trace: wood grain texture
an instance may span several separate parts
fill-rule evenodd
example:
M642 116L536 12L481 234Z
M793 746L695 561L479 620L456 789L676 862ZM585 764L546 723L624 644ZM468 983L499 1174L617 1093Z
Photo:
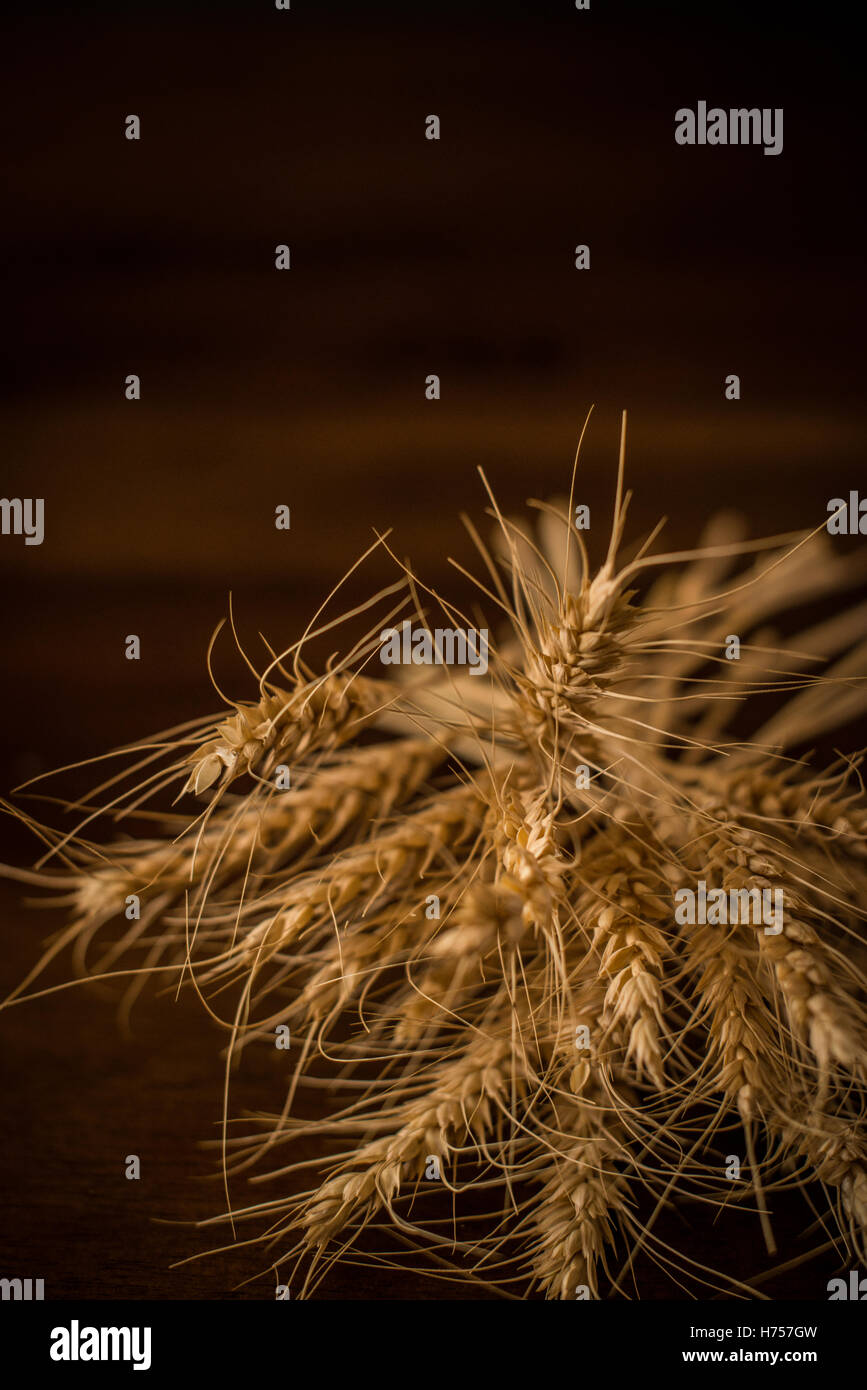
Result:
M816 523L863 471L863 215L860 135L844 109L861 53L818 17L760 28L753 5L700 20L673 7L596 7L582 32L568 4L439 7L429 22L393 7L293 6L290 32L264 7L213 5L203 16L154 5L126 20L112 6L85 17L44 8L16 25L5 89L12 143L4 239L11 276L0 400L5 495L46 497L46 542L36 550L2 538L4 718L0 728L2 787L219 707L203 671L207 642L233 591L245 642L289 643L373 534L393 525L396 554L412 556L425 580L470 597L446 558L472 562L459 511L482 517L481 464L506 509L567 489L574 445L588 405L598 403L578 484L603 537L610 517L619 409L630 408L631 535L638 536L668 512L671 546L690 544L719 506L745 510L754 534ZM217 1240L189 1224L223 1210L213 1155L200 1149L220 1120L220 1039L194 1003L146 991L124 1038L110 997L87 986L0 1014L3 1115L0 1277L44 1277L47 1298L272 1298L274 1276L238 1289L268 1259L239 1250L171 1269ZM724 88L740 99L787 106L787 150L779 159L728 149L705 161L673 145L674 107ZM666 1218L690 1254L738 1273L761 1262L757 1221L692 1213ZM485 1298L487 1294L406 1274L345 1267L331 1274L321 1298ZM0 884L0 987L14 987L35 961L48 916L24 909L18 887ZM235 1084L239 1110L280 1104L279 1058L250 1051ZM781 1198L774 1218L782 1262L809 1248L805 1207ZM837 1262L826 1256L775 1281L777 1296L820 1298ZM29 864L36 847L10 817L1 825L0 860ZM347 604L395 576L391 561L376 555L344 592ZM678 1297L678 1290L646 1259L637 1270L641 1297ZM234 695L249 695L242 664L221 645L216 669ZM124 114L141 110L145 138L133 149L121 138ZM422 139L425 113L440 111L444 138L436 147ZM742 374L743 401L725 403L721 382L728 371ZM293 271L273 271L274 244L292 242ZM443 378L443 400L426 404L422 382L434 370ZM590 276L573 270L572 246L592 244ZM123 402L123 377L141 373L142 402ZM123 637L141 634L143 661L123 661ZM292 532L274 531L274 507L292 505ZM123 1178L128 1153L142 1156L141 1182Z

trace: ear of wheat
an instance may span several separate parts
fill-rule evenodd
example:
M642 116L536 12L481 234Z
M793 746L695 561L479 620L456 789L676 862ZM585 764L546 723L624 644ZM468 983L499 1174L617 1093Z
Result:
M826 1227L844 1255L864 1258L867 1218L865 1105L867 808L855 758L819 770L791 751L864 711L864 609L844 609L780 649L771 625L810 596L841 593L864 577L864 562L835 554L824 531L746 543L732 517L713 521L698 551L620 559L629 497L622 495L626 416L608 553L594 573L569 507L540 506L538 534L494 512L499 537L492 553L473 532L486 568L478 590L500 619L486 678L440 667L376 677L376 630L318 675L304 664L300 642L261 672L257 700L138 749L123 772L103 783L74 834L38 829L50 848L33 878L55 890L73 917L41 962L71 945L79 973L89 978L130 969L129 1001L155 971L193 987L226 1032L227 1071L240 1052L289 1025L295 1062L291 1083L270 1116L251 1117L248 1134L220 1141L230 1223L251 1223L272 1267L290 1265L295 1295L310 1296L337 1258L402 1260L511 1294L568 1298L623 1294L625 1273L641 1248L695 1294L754 1295L748 1268L738 1280L699 1266L657 1236L654 1212L684 1202L752 1209L772 1251L774 1191L818 1180L827 1195ZM677 923L673 894L701 879L734 894L781 887L786 911L777 934L748 923ZM167 786L200 803L199 814L163 816L165 835L91 845L84 831L98 815L127 819ZM285 1193L240 1206L228 1196L248 1169ZM746 738L725 733L772 693L779 707ZM421 581L407 570L392 589L423 618ZM458 1230L430 1197L445 1188L469 1222ZM726 1180L721 1153L743 1151L742 1179ZM140 898L141 916L112 930L129 895ZM34 995L38 966L6 1005ZM291 1158L300 1139L314 1142L315 1161ZM308 1087L319 1100L314 1120L298 1106ZM277 789L275 769L291 764L292 788ZM741 660L724 658L731 633L741 638ZM466 615L429 590L450 621Z

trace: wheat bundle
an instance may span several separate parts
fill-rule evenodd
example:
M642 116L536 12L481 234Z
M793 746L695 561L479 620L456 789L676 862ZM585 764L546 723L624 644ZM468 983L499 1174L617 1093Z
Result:
M569 504L538 505L538 531L503 517L491 497L498 539L490 550L470 528L486 567L477 589L493 618L484 672L437 662L400 667L379 662L381 623L317 675L304 661L304 644L337 624L317 617L299 643L256 671L258 698L221 716L136 746L122 772L101 785L73 833L48 832L49 855L34 877L58 891L73 917L39 964L70 945L86 978L130 971L133 994L152 973L193 989L226 1033L226 1122L220 1145L232 1238L245 1222L297 1296L310 1296L336 1259L423 1263L443 1278L475 1279L508 1295L566 1298L619 1295L638 1249L670 1270L689 1292L753 1296L751 1280L716 1274L657 1235L657 1212L683 1202L747 1208L773 1250L773 1193L818 1180L828 1198L820 1219L843 1255L863 1256L867 1232L865 1097L867 810L855 756L819 769L793 749L859 716L865 704L863 610L844 609L782 647L772 624L816 594L841 594L864 577L863 562L835 552L825 529L748 543L731 517L713 520L697 551L652 555L656 533L623 562L625 417L608 554L593 573ZM241 1134L228 1126L231 1063L254 1042L272 1046L280 1033L291 1040L291 1079L271 1115L252 1115ZM165 817L164 836L93 845L84 832L96 816L128 817L169 787L194 811ZM403 566L397 583L375 598L396 613L474 625ZM228 1194L248 1171L283 1190L267 1201L238 1205ZM781 909L770 917L720 911L720 901L749 906L767 893ZM770 696L775 709L745 735L734 727ZM39 966L7 1003L33 996ZM113 929L133 894L142 912ZM742 1151L742 1169L735 1178L725 1163Z

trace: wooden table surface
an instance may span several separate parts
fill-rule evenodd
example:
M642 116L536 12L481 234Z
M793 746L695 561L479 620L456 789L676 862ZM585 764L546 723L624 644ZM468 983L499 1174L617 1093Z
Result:
M11 274L0 402L5 494L46 498L46 540L40 548L2 537L4 719L0 725L2 786L214 709L203 654L232 590L245 639L288 643L379 528L393 527L396 554L412 556L425 579L467 597L446 557L473 558L458 515L465 508L484 529L481 464L505 508L567 490L576 438L588 406L597 403L578 486L594 517L593 548L603 549L612 504L619 410L630 408L631 536L669 514L669 544L689 545L720 506L745 511L753 534L812 524L863 475L863 213L860 126L846 117L846 93L857 89L861 51L821 18L760 28L752 5L697 18L693 8L539 5L293 7L285 16L247 5L150 6L127 17L99 4L86 16L43 5L16 25L4 87L11 153L4 235ZM2 1096L0 1276L45 1278L47 1298L273 1298L273 1276L233 1292L262 1262L243 1250L172 1268L213 1239L190 1225L223 1210L213 1155L199 1147L220 1122L220 1040L196 1003L145 992L123 1037L112 1000L87 986L0 1013ZM674 108L713 93L787 108L786 152L680 150L671 138ZM49 917L22 907L20 885L0 884L0 989L16 986L37 957ZM737 1273L759 1247L756 1221L734 1217L713 1227L693 1211L670 1219L675 1240ZM319 1292L322 1298L487 1298L413 1274L338 1268ZM233 1086L239 1110L279 1105L279 1058L250 1051ZM823 1299L832 1256L780 1276L775 1292ZM775 1218L781 1261L797 1259L809 1213L781 1200ZM28 865L37 851L21 826L3 819L0 861ZM378 554L346 590L347 603L394 577L394 564ZM241 665L221 646L216 667L233 694L248 696ZM639 1283L645 1297L678 1294L646 1260ZM742 400L726 402L721 383L730 371L742 374ZM274 245L292 242L292 272L273 270ZM575 243L593 245L589 276L573 269ZM140 111L143 141L124 141L122 119ZM423 140L427 112L442 114L443 140ZM142 661L123 660L125 634L142 636ZM141 373L142 400L123 401L123 379ZM424 401L427 373L442 375L442 400ZM292 531L274 530L276 505L291 505ZM124 1179L124 1158L142 1157L141 1181Z
M119 1027L117 1009L120 987L82 985L0 1012L0 1076L5 1113L0 1148L0 1190L4 1195L0 1264L5 1276L44 1278L51 1298L261 1299L274 1297L274 1273L238 1288L267 1266L273 1255L239 1249L172 1268L179 1261L214 1248L229 1238L218 1230L196 1229L192 1223L218 1216L225 1208L217 1156L201 1142L219 1135L223 1073L220 1051L224 1040L195 999L148 987L134 1008L129 1035ZM201 673L184 687L185 661L180 659L170 681L137 700L74 661L58 672L51 700L42 681L21 690L18 748L6 727L6 765L30 772L41 758L59 765L62 741L51 710L63 713L62 729L78 729L77 741L67 743L67 756L87 756L103 745L94 732L94 706L105 712L109 744L133 730L153 729L205 708ZM756 1218L732 1213L713 1224L710 1214L688 1208L666 1217L657 1230L690 1255L739 1276L797 1259L823 1238L804 1234L813 1217L799 1197L774 1198L774 1228L780 1248L775 1260L764 1257ZM25 906L38 893L17 883L0 882L0 991L18 986L39 955L41 941L63 923L62 915ZM420 1274L338 1265L316 1295L321 1298L374 1299L489 1298L487 1290L443 1283ZM248 1048L232 1085L231 1114L280 1108L284 1092L285 1055L272 1048ZM778 1277L765 1289L778 1297L822 1298L839 1262L828 1253ZM637 1262L638 1289L644 1299L684 1296L649 1260ZM6 818L3 860L24 865L34 860L34 845L20 824ZM250 1188L241 1176L231 1183L235 1204L277 1195L278 1185ZM62 984L72 978L67 957L48 968L43 985ZM125 1179L125 1158L131 1153L141 1157L141 1180Z

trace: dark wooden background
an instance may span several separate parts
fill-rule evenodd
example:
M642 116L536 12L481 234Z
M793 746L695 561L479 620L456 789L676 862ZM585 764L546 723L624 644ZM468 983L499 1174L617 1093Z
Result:
M671 544L690 543L719 506L744 510L754 533L820 522L827 502L864 479L862 134L852 106L860 59L846 11L732 4L707 17L681 6L441 5L415 16L385 5L299 4L287 16L261 4L194 5L21 14L4 42L6 330L2 345L3 495L46 498L46 543L1 538L5 714L0 733L4 785L214 708L203 664L208 638L233 591L242 634L284 646L380 527L428 580L466 596L446 557L472 558L457 514L482 515L481 464L506 508L565 489L583 414L596 403L579 484L600 546L611 505L619 409L629 407L634 535L668 513ZM198 1146L220 1119L221 1068L214 1033L195 1005L147 993L122 1037L111 1000L79 988L1 1015L4 1120L0 1275L44 1277L49 1297L272 1297L271 1280L231 1294L259 1265L241 1252L170 1270L171 1262L206 1248L211 1237L181 1224L221 1209L213 1158ZM680 149L673 141L673 110L698 102L785 107L785 152L774 159L755 149ZM3 885L0 985L14 986L37 957L47 917L24 908L19 887ZM447 1297L448 1285L346 1269L323 1286L323 1297ZM738 1270L756 1227L696 1230L692 1247ZM274 1106L274 1059L250 1054L238 1083L239 1107ZM833 1259L784 1275L774 1290L821 1298ZM36 848L10 817L0 858L27 865ZM781 1213L782 1260L802 1251L803 1210ZM394 571L376 556L346 592L358 598ZM241 698L251 693L228 649L218 651L218 672ZM656 1298L672 1291L646 1267L641 1291ZM273 270L274 246L291 244L292 272ZM591 244L591 272L573 270L573 246ZM123 1179L125 1154L142 1155L142 1181ZM123 401L127 373L142 376L142 401ZM122 138L128 113L142 116L141 143ZM124 661L123 638L141 635L142 661ZM723 378L740 374L742 401L724 401ZM424 401L424 377L441 375L442 401ZM278 503L292 506L292 532L273 529ZM441 142L423 139L425 115L442 118Z

